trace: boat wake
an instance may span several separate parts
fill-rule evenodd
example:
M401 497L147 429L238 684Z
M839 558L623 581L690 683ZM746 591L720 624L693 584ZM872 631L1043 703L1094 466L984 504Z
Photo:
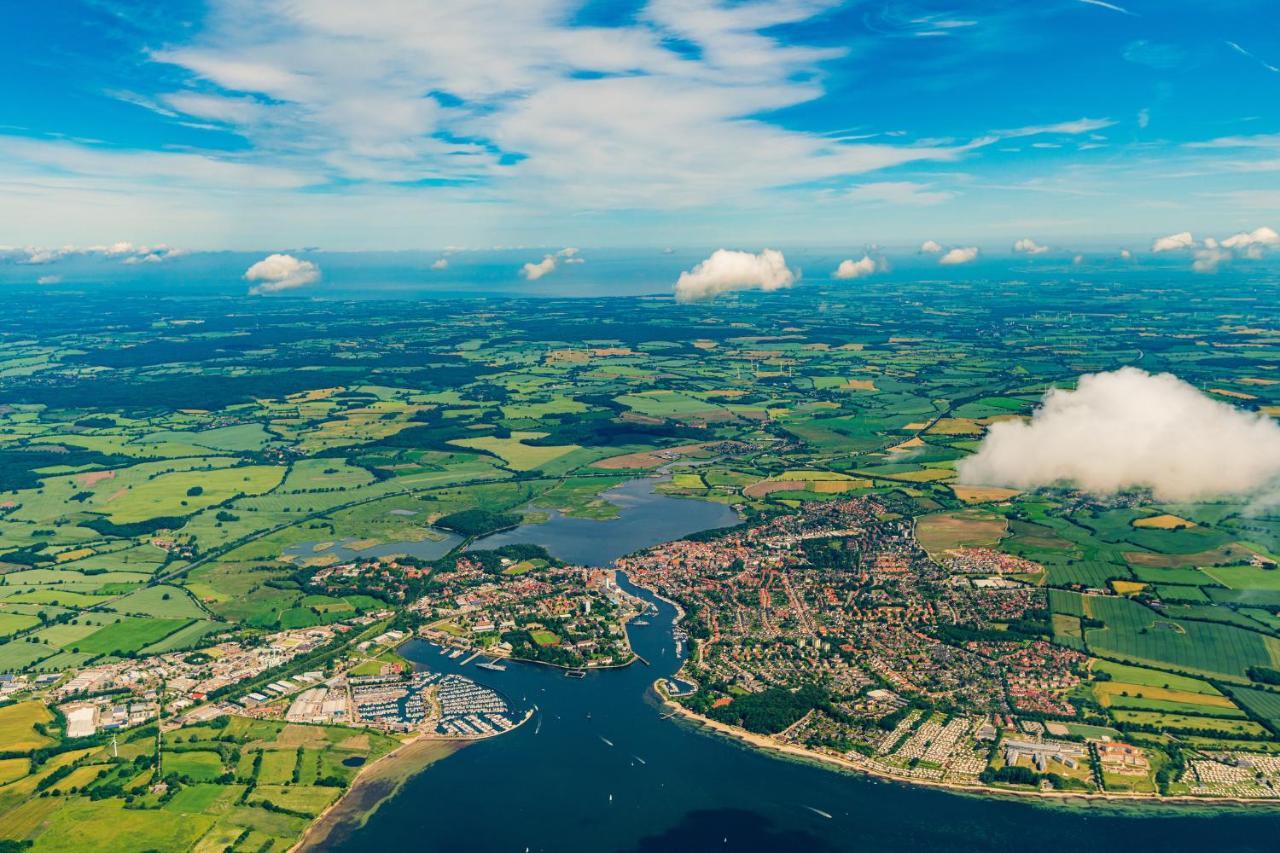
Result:
M833 819L833 816L829 813L811 806L805 805L804 808L826 819Z

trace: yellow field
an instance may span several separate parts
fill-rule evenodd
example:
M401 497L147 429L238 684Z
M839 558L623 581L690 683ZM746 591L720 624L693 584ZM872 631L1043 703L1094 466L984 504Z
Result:
M0 708L0 743L6 751L27 751L52 743L52 739L42 735L33 728L35 723L47 724L53 720L53 716L43 703L36 701L28 701Z
M810 487L815 492L821 494L830 494L841 493L855 489L870 487L872 484L870 480L851 479L847 480L834 480L814 481Z
M942 418L926 431L931 434L946 435L977 435L982 433L983 428L976 420L965 418Z
M0 759L0 786L21 778L27 774L30 763L28 758L12 758L10 759Z
M923 440L917 436L890 448L888 452L907 452L914 449L927 446Z
M486 450L502 458L508 467L517 471L525 471L537 468L578 449L578 445L550 446L534 446L523 444L522 439L543 437L547 433L535 432L513 432L509 438L499 438L491 436L472 439L456 439L448 443L470 448Z
M1100 704L1107 707L1112 704L1113 698L1126 693L1131 697L1141 696L1146 699L1187 703L1210 707L1231 709L1236 707L1227 697L1219 695L1209 695L1154 686L1142 685L1111 681L1094 683L1093 690Z
M952 490L957 498L969 504L1004 501L1012 498L1019 494L1019 490L995 487L952 485Z
M1140 592L1146 588L1146 584L1134 581L1112 580L1110 582L1115 592L1119 595L1131 595Z
M1236 399L1247 400L1257 400L1256 396L1245 393L1227 389L1211 388L1209 392L1216 394Z
M917 483L934 482L950 478L955 476L955 472L950 470L933 468L935 469L926 469L897 473L892 475L893 478Z
M1139 528L1148 528L1166 530L1172 530L1197 527L1195 523L1171 514L1163 514L1155 516L1137 519L1132 522L1132 526Z
M849 379L843 387L850 390L866 391L873 392L878 391L873 380L859 379Z

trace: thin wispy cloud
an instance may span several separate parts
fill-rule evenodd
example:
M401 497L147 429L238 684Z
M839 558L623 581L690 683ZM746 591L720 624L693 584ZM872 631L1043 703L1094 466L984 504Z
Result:
M1226 44L1238 53L1254 61L1270 72L1276 73L1280 73L1280 68L1260 58L1234 41L1227 40Z
M1137 16L1135 13L1124 7L1101 0L1078 0L1078 2L1083 4L1097 7L1130 16Z

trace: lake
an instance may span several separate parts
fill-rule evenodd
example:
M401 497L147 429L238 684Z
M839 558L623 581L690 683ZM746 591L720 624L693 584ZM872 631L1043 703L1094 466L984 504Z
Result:
M1280 812L1265 809L1219 813L1171 809L1126 811L1099 805L1066 806L961 795L870 779L776 758L663 716L648 690L653 680L678 669L672 633L673 607L642 592L659 607L647 625L628 628L632 645L654 665L590 672L585 679L567 679L559 669L512 662L504 673L460 666L427 643L411 642L401 652L432 671L461 672L527 707L538 706L535 716L514 732L467 747L414 777L359 830L331 846L340 850L519 851L818 851L990 853L1044 848L1059 853L1131 853L1135 850L1259 853L1278 849Z
M557 510L551 510L547 522L527 524L479 539L470 545L469 550L491 549L515 543L540 545L555 557L572 564L587 566L607 566L620 557L661 543L678 539L695 532L738 524L740 519L735 510L724 504L673 497L659 493L655 489L664 477L641 477L624 483L602 493L604 499L620 507L619 516L608 521L570 517Z

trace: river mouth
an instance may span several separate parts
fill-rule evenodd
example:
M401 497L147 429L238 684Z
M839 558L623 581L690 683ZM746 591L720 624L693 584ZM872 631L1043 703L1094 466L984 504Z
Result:
M736 510L725 504L666 495L656 491L656 486L668 477L645 476L628 481L601 493L601 497L619 507L619 516L606 520L575 518L556 510L545 511L548 517L544 522L526 524L481 538L470 544L467 550L485 550L513 544L532 544L542 546L554 557L574 565L606 567L618 558L661 543L678 539L697 532L736 525L742 521Z

